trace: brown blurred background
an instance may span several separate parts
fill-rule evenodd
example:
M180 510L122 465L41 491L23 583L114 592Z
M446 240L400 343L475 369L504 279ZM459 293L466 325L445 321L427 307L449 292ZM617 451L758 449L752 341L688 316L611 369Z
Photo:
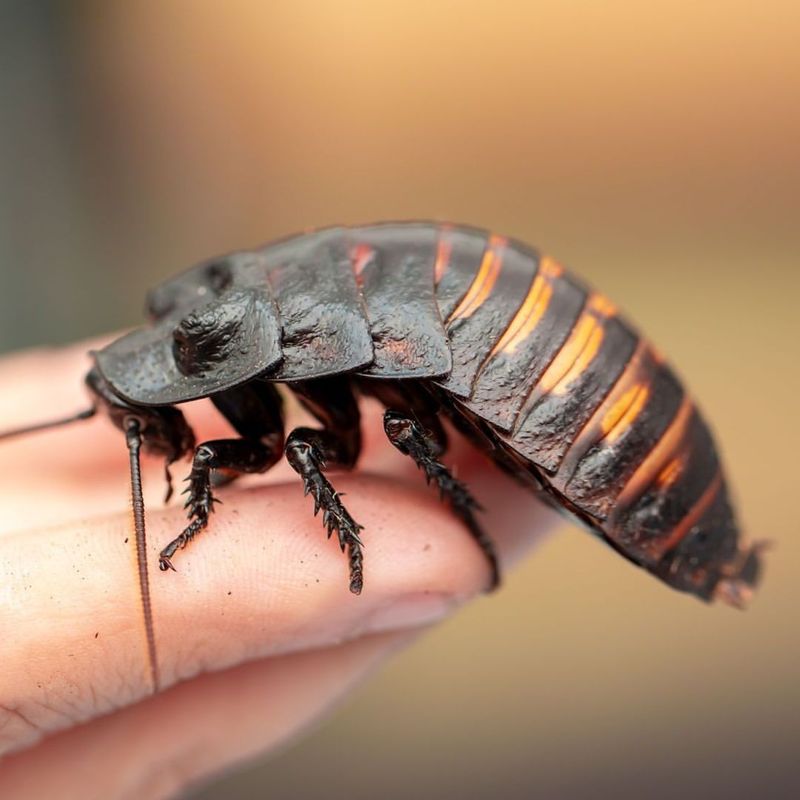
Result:
M479 224L541 245L620 302L676 363L716 427L748 531L776 541L762 590L748 613L705 607L641 574L586 534L567 528L510 578L501 595L477 603L393 663L320 730L278 757L246 768L193 795L197 799L262 797L359 798L735 798L800 796L800 659L797 486L798 335L800 152L800 6L795 2L377 2L7 2L0 27L0 349L63 341L136 323L146 287L195 260L312 226L392 218L440 218Z

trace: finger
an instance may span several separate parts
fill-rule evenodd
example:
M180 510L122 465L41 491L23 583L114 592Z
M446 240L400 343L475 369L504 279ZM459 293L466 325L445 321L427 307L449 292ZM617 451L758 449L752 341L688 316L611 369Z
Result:
M206 530L176 560L180 573L151 575L155 625L164 685L265 656L331 645L367 634L425 624L444 615L487 585L487 562L459 522L424 485L367 474L337 477L337 487L346 491L350 512L364 525L366 589L360 598L347 592L346 564L334 540L327 541L297 483L228 492L227 502ZM4 641L4 667L0 677L0 731L8 748L139 700L151 691L137 584L128 515L119 515L0 539L0 641ZM526 494L520 520L508 520L509 530L499 530L501 555L517 548L521 539L531 543L552 518ZM182 514L173 509L149 513L150 564L155 563L157 551L183 527Z
M414 635L406 633L365 637L338 647L257 661L217 673L206 674L118 712L47 739L38 746L7 758L0 773L0 797L56 797L66 800L103 800L122 797L140 800L171 797L222 768L264 752L292 738L327 710Z

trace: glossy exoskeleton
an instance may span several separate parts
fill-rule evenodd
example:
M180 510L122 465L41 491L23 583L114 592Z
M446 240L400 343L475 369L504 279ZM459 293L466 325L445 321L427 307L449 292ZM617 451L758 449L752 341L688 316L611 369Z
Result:
M699 412L668 365L602 295L590 289L555 261L516 241L471 228L435 223L390 223L305 233L255 250L220 257L194 267L152 290L146 303L151 322L98 351L86 382L96 402L125 433L130 452L140 571L154 684L158 679L144 555L144 521L138 464L139 447L164 455L167 464L191 453L187 527L160 552L160 569L171 569L173 556L210 522L216 484L240 473L265 472L285 454L319 509L329 536L335 532L349 560L349 590L361 593L364 579L361 530L326 476L326 468L353 468L360 452L358 393L374 396L386 406L384 426L389 441L418 464L462 519L491 564L494 585L499 577L493 546L476 519L477 501L440 461L447 445L439 416L443 414L505 469L546 500L577 518L619 552L675 588L708 600L715 597L743 606L757 578L759 545L742 545L713 439ZM208 396L240 437L196 444L177 404ZM319 421L320 428L300 427L285 437L278 384L284 384Z

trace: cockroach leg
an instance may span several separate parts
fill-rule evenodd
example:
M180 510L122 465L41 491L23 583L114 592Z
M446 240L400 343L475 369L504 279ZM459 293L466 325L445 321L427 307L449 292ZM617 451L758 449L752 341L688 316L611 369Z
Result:
M499 563L493 542L477 522L474 512L482 509L465 485L456 479L444 465L437 460L439 449L435 442L420 426L416 421L400 412L387 410L384 415L384 429L389 440L400 452L411 457L420 469L424 470L427 482L435 482L439 489L441 497L449 502L453 510L462 520L488 560L491 571L491 580L488 590L492 591L500 585Z
M314 498L314 515L323 510L323 522L329 538L336 530L341 549L348 552L350 576L349 588L352 593L359 595L363 587L363 562L362 543L358 533L364 528L355 521L340 500L341 495L335 491L323 473L328 461L341 463L342 438L329 431L306 428L297 428L288 437L285 450L287 459L292 468L303 478L305 495L311 493Z
M263 473L280 460L283 452L283 426L281 397L273 385L255 381L211 396L213 404L242 438L210 441L199 445L195 451L191 472L187 479L189 486L184 493L189 495L185 505L188 510L189 524L178 537L168 544L160 553L159 566L161 570L174 569L171 559L178 548L183 548L200 531L206 527L217 500L213 494L213 488L223 485L243 473Z
M188 509L189 523L181 533L161 551L159 558L159 568L163 571L174 568L171 559L177 550L184 547L198 533L206 527L215 504L220 502L212 493L211 471L219 468L242 473L257 473L265 471L274 464L280 454L280 450L276 453L274 449L258 440L240 439L226 439L206 442L199 445L194 454L191 472L187 479L189 486L183 493L189 495L184 507Z
M363 587L363 554L359 531L364 528L355 522L340 500L341 495L335 491L323 473L329 467L349 469L355 466L359 456L361 444L360 425L360 412L348 379L341 375L307 381L298 381L287 384L300 402L323 426L323 430L301 427L294 430L288 437L285 451L289 464L303 478L305 494L312 493L315 501L315 515L323 509L323 522L330 536L336 530L342 551L348 551L350 578L349 591L359 595Z
M164 500L164 504L168 504L174 493L173 481L170 469L170 463L166 462L164 466L164 475L167 488L166 488Z

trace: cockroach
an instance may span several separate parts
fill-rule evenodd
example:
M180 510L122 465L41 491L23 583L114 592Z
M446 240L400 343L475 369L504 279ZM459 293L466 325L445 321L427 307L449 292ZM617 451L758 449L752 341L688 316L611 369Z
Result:
M443 416L487 453L496 464L603 539L619 553L673 587L708 601L717 597L735 606L745 605L758 578L761 545L742 543L715 445L704 419L665 360L618 312L617 307L554 260L513 239L465 226L422 221L322 229L206 261L157 286L146 298L149 323L93 353L93 365L86 378L93 406L70 417L3 435L10 436L85 419L102 409L125 435L129 454L139 571L153 685L159 682L145 554L145 520L139 468L139 449L162 455L168 466L183 456L192 455L187 498L188 524L160 553L160 570L173 569L173 556L207 526L215 503L214 488L242 473L264 473L284 455L311 495L329 537L335 532L349 563L349 590L358 595L365 584L361 528L329 481L327 468L354 468L361 446L357 395L373 396L385 406L384 427L389 442L418 465L461 519L490 564L492 588L500 581L494 546L477 519L479 507L470 490L439 461L446 449ZM199 443L177 405L208 396L239 437ZM285 436L278 383L288 389L320 424L320 428L298 427Z

